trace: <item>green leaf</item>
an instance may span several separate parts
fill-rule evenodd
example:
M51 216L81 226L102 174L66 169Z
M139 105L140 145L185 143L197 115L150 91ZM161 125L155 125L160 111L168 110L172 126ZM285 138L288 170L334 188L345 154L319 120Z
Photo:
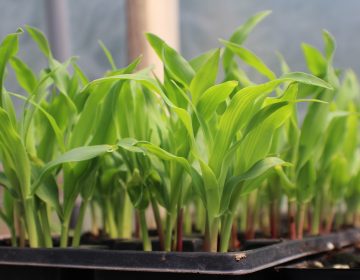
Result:
M76 74L79 78L83 86L87 85L89 82L89 81L85 74L80 68L74 61L72 61L72 65L74 69Z
M255 163L255 164L244 173L238 176L231 177L225 184L222 194L221 199L221 208L220 213L224 213L229 207L230 201L232 197L233 192L235 192L237 187L242 187L240 183L245 181L252 180L260 176L266 172L270 169L276 166L287 164L279 158L275 157L269 157Z
M171 75L172 78L186 87L189 87L190 83L193 78L195 74L194 70L188 62L175 50L169 46L161 39L157 36L148 32L146 35L148 41L164 64L164 66Z
M49 44L44 34L38 29L37 28L26 25L25 28L32 38L37 44L39 48L47 58L51 58L52 56L51 50L49 46Z
M32 94L37 84L37 79L34 73L33 72L23 61L16 57L12 57L10 61L11 65L15 72L17 80L18 80L19 84L24 90L30 94Z
M209 88L215 84L218 71L218 67L220 54L220 50L218 48L210 57L200 68L196 73L190 84L190 90L192 98L192 102L196 105L199 99L204 92Z
M115 151L117 149L115 146L107 145L96 145L92 146L88 146L75 148L59 156L54 160L46 164L43 168L40 174L32 186L32 192L35 193L42 181L51 170L60 165L66 163L79 162L89 160L104 154Z
M154 34L150 33L145 33L147 40L150 44L151 46L154 50L160 59L162 59L163 49L163 47L166 43L160 38Z
M63 132L62 132L53 116L49 114L46 110L39 105L32 101L28 98L26 98L18 94L14 93L9 93L12 95L20 99L24 100L28 102L34 106L45 116L49 123L55 135L59 146L62 151L66 150L65 149L64 142L64 137Z
M0 106L4 105L3 104L3 96L4 78L5 74L6 66L9 60L14 56L15 56L18 51L18 37L22 32L22 30L19 30L15 33L14 33L7 35L1 43L0 46Z
M270 80L272 80L276 79L276 75L270 70L262 60L253 53L247 49L241 46L228 41L222 40L219 41L222 43L235 54L240 58L247 64L255 69Z
M2 186L8 189L10 189L11 188L10 183L5 174L3 173L5 172L0 172L0 186Z
M189 87L191 82L194 77L195 73L194 71L188 62L173 49L166 45L164 45L163 48L163 53L162 55L165 68L166 68L174 79L179 82L185 87Z
M199 158L198 158L200 165L201 168L203 181L205 189L206 199L206 206L208 217L211 221L211 219L216 217L219 213L220 201L220 188L217 180L215 174L214 174L209 166Z
M282 74L285 74L290 72L290 68L285 59L283 55L279 52L276 53L279 60L280 61L281 69Z
M13 123L11 123L8 113L2 108L0 106L0 147L2 155L2 164L6 175L11 185L16 191L17 193L22 194L24 198L28 196L30 191L30 183L31 175L30 164L26 150L24 145L16 128Z
M116 70L117 68L113 58L110 52L101 40L98 41L98 42L103 51L107 58L112 68L112 70Z
M249 18L243 25L236 29L234 33L230 37L229 41L239 45L242 45L243 43L247 38L249 34L258 23L260 22L267 16L272 12L270 11L262 11ZM233 56L232 52L226 49L225 50L223 57L223 63L225 71L227 71L230 67Z
M287 105L290 103L287 101L281 101L266 106L257 112L248 124L244 130L243 135L244 136L246 135L256 128L263 122L271 115L282 107Z
M311 85L323 88L332 90L334 89L332 85L325 81L315 76L306 73L300 72L292 72L282 75L279 79L279 80L288 81L295 81L302 84Z
M58 187L56 182L54 178L50 176L46 178L42 184L38 187L35 194L42 200L55 209L57 213L61 220L63 213L62 215L62 210L60 204L59 198Z
M326 57L328 60L332 60L333 57L336 49L336 43L334 38L331 33L324 29L322 33L325 46L325 51Z
M229 97L238 84L238 82L234 81L229 81L211 87L207 90L204 93L200 98L197 107L198 113L203 116L204 120L209 120L216 112L217 107Z
M189 63L196 73L197 72L199 71L199 70L210 58L214 56L214 54L217 50L218 49L213 49L198 56L190 60Z
M128 181L126 185L129 196L134 207L141 210L145 210L148 207L149 201L148 191L145 188L142 177L138 169L135 169L132 175L130 180Z
M327 63L325 59L320 51L314 47L308 44L303 43L302 46L303 51L307 65L307 66L313 75L318 76L322 76L326 73L327 69Z

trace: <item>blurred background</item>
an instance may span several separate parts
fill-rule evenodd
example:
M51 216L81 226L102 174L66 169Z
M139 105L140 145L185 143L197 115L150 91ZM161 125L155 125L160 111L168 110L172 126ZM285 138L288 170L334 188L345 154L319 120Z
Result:
M308 2L301 0L171 0L0 0L0 38L26 24L40 28L49 37L55 56L62 61L72 55L79 56L79 63L91 79L101 76L110 67L97 41L102 40L113 55L119 67L125 66L129 60L141 52L146 55L145 64L157 62L144 44L143 32L150 31L161 36L171 45L180 50L186 58L191 58L211 48L219 47L218 38L228 39L232 32L250 16L262 10L273 10L272 14L258 26L248 39L246 46L260 56L275 72L279 72L279 66L275 52L280 50L293 70L306 70L300 47L301 42L306 42L322 48L321 30L325 28L335 36L338 46L335 63L338 67L352 68L360 75L360 66L356 58L360 56L359 42L360 38L357 34L360 29L360 19L357 15L360 8L360 0L313 0ZM21 55L30 66L39 69L45 65L45 61L36 47L26 34L21 37Z

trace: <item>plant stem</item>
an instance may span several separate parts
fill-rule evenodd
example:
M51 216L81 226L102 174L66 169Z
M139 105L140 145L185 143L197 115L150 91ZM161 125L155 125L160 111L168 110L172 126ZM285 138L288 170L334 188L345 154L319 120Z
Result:
M91 232L94 236L98 236L99 234L99 229L97 217L96 210L96 206L94 201L93 200L90 204L91 218Z
M335 215L336 211L335 212L335 208L336 207L332 206L331 205L328 218L326 219L326 223L324 231L324 233L330 233L332 229Z
M254 209L253 205L251 201L251 193L248 198L247 213L246 221L246 225L245 238L248 239L254 239L255 235L254 228Z
M218 218L213 218L210 224L209 225L209 236L210 246L209 251L212 252L217 252L218 245L218 241L219 225L220 219ZM231 231L231 226L230 229Z
M161 218L159 208L154 196L149 192L150 199L152 207L154 217L156 224L159 241L160 246L160 250L163 251L165 247L164 242L164 235Z
M184 235L186 236L190 236L192 232L192 221L191 210L189 206L188 206L184 208Z
M300 203L298 206L297 217L297 237L298 239L302 239L303 237L304 223L306 210L306 206L304 203Z
M165 251L169 252L170 250L171 252L172 244L172 238L173 224L175 223L176 217L175 215L171 213L167 213L166 218L166 222L165 239Z
M206 217L205 223L204 238L204 243L203 247L204 251L210 251L210 233L209 224L207 216Z
M65 248L68 246L68 242L69 228L72 212L73 206L73 204L71 204L71 207L64 207L64 217L61 226L60 246L61 248Z
M34 200L31 198L29 198L24 200L24 201L25 223L27 228L28 235L30 246L30 247L34 248L38 248L39 246L39 239L38 239L36 216L34 205Z
M318 192L317 194L316 192L315 197L313 212L312 219L311 234L314 235L319 235L320 231L320 227L321 211L321 194L320 196Z
M291 240L295 240L296 238L296 226L295 221L296 205L294 201L289 201L288 204L288 223L289 237Z
M220 248L220 252L227 252L229 248L229 244L231 235L232 224L233 220L233 215L231 214L225 214L222 220L221 227L221 231Z
M45 245L45 247L50 248L54 247L53 246L52 241L51 231L49 223L49 218L47 209L47 205L45 203L41 202L40 204L40 208L41 222L44 239Z
M151 241L149 237L147 225L146 221L145 210L138 210L139 220L141 233L141 237L143 242L143 250L146 251L150 251L152 250L152 246Z
M89 200L87 199L83 199L81 203L81 204L78 216L72 242L72 247L78 247L80 244L80 240L82 231L82 227L84 219L87 206L89 202Z
M63 222L61 226L61 230L60 245L61 248L66 248L68 245L68 238L69 226L69 222Z
M117 216L118 217L117 222L117 226L118 236L119 238L130 239L132 236L133 216L133 211L131 201L127 193L127 192L122 193L121 209Z
M234 218L232 224L231 231L230 248L230 249L235 250L239 249L241 245L240 241L238 237L238 223L237 218Z
M23 219L21 217L21 205L19 202L15 202L14 205L14 219L16 228L18 233L19 239L19 246L21 247L25 247L25 227Z
M270 202L270 212L269 210L270 216L270 228L271 238L276 239L278 234L277 219L277 200Z
M200 233L204 234L205 232L205 220L206 216L205 213L205 209L200 198L196 198L195 203L196 211L195 215L196 215L195 223L195 227Z
M107 213L106 217L108 226L109 234L110 238L114 239L118 237L115 221L113 208L111 204L111 200L110 197L106 197L105 200L106 213Z
M182 207L179 211L177 221L177 236L176 247L176 251L177 251L181 252L183 249L183 238L182 240L183 232L183 217L184 211Z

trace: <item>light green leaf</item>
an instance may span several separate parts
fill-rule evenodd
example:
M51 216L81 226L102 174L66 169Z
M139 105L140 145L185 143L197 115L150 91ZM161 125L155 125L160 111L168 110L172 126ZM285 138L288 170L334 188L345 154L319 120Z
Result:
M311 72L313 74L316 76L320 76L325 74L327 70L327 63L321 52L317 49L309 44L303 43L302 46L303 51L307 65L307 66Z
M279 79L279 80L286 81L295 81L302 84L311 85L327 89L333 90L333 86L327 82L315 76L306 73L300 72L293 72L282 75Z
M336 47L336 43L334 38L331 33L324 29L322 33L325 46L325 51L326 57L328 60L332 60Z
M103 51L107 58L112 68L112 70L116 70L117 68L113 58L110 52L101 40L98 41L98 42Z
M231 36L229 40L229 41L239 45L242 45L243 43L247 38L249 34L258 23L260 22L267 16L272 12L270 11L262 11L249 18L245 23L235 30L235 31ZM230 51L226 49L225 50L223 57L223 63L225 71L226 71L230 68L233 55L231 51Z
M37 79L35 75L28 65L26 65L23 61L16 57L12 57L10 61L12 68L13 68L20 86L27 92L30 94L32 94L35 88L37 83Z
M51 58L52 56L51 50L48 42L44 34L38 29L37 28L26 25L25 28L30 35L37 44L39 48L47 58Z
M270 70L262 60L253 53L247 49L241 46L228 41L222 40L219 41L222 43L235 54L240 58L247 64L255 69L270 80L272 80L276 79L276 75Z
M192 102L196 105L199 99L204 92L209 88L215 84L216 79L218 71L218 67L220 54L220 50L218 48L210 57L200 68L196 73L190 84L190 90L192 98Z
M113 152L117 149L116 146L106 145L95 145L93 146L87 146L75 148L59 156L54 160L46 164L43 168L40 174L32 186L32 192L35 193L42 181L51 170L60 165L66 163L79 162L88 160L97 157L106 153Z
M8 62L11 57L15 56L18 51L18 37L22 32L22 30L19 30L15 33L14 33L7 35L1 43L0 46L0 106L4 105L3 104L3 93L2 93L4 85L4 79L6 66Z
M279 158L275 157L269 157L261 160L256 163L244 173L238 176L232 177L226 182L222 193L221 200L221 208L220 213L224 213L228 209L232 195L236 188L241 187L240 183L248 180L252 180L260 176L270 169L278 165L282 165L287 164Z
M210 119L216 112L217 107L228 98L230 94L231 94L238 84L238 82L234 81L229 81L211 87L207 90L204 93L200 98L197 107L198 113L206 120Z

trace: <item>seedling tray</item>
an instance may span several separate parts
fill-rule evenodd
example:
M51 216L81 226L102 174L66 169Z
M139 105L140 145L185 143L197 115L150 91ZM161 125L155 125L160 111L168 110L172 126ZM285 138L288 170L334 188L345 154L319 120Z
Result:
M82 248L78 249L63 249L59 248L49 249L16 248L6 247L0 247L0 273L8 271L22 273L26 267L30 268L34 271L45 268L54 268L58 271L55 279L61 279L62 275L68 276L69 271L77 274L81 273L88 274L87 279L110 279L126 275L132 275L136 279L149 278L148 272L154 273L161 279L192 279L215 279L219 277L228 279L237 275L236 279L263 279L265 271L268 279L274 272L268 269L300 258L330 251L336 248L340 248L354 244L360 241L360 229L349 229L340 232L318 237L310 237L303 240L286 241L256 249L239 252L219 253L195 252L158 252L124 251L119 250ZM16 266L22 269L11 270L11 266ZM13 280L17 278L13 275L9 278L3 278Z

